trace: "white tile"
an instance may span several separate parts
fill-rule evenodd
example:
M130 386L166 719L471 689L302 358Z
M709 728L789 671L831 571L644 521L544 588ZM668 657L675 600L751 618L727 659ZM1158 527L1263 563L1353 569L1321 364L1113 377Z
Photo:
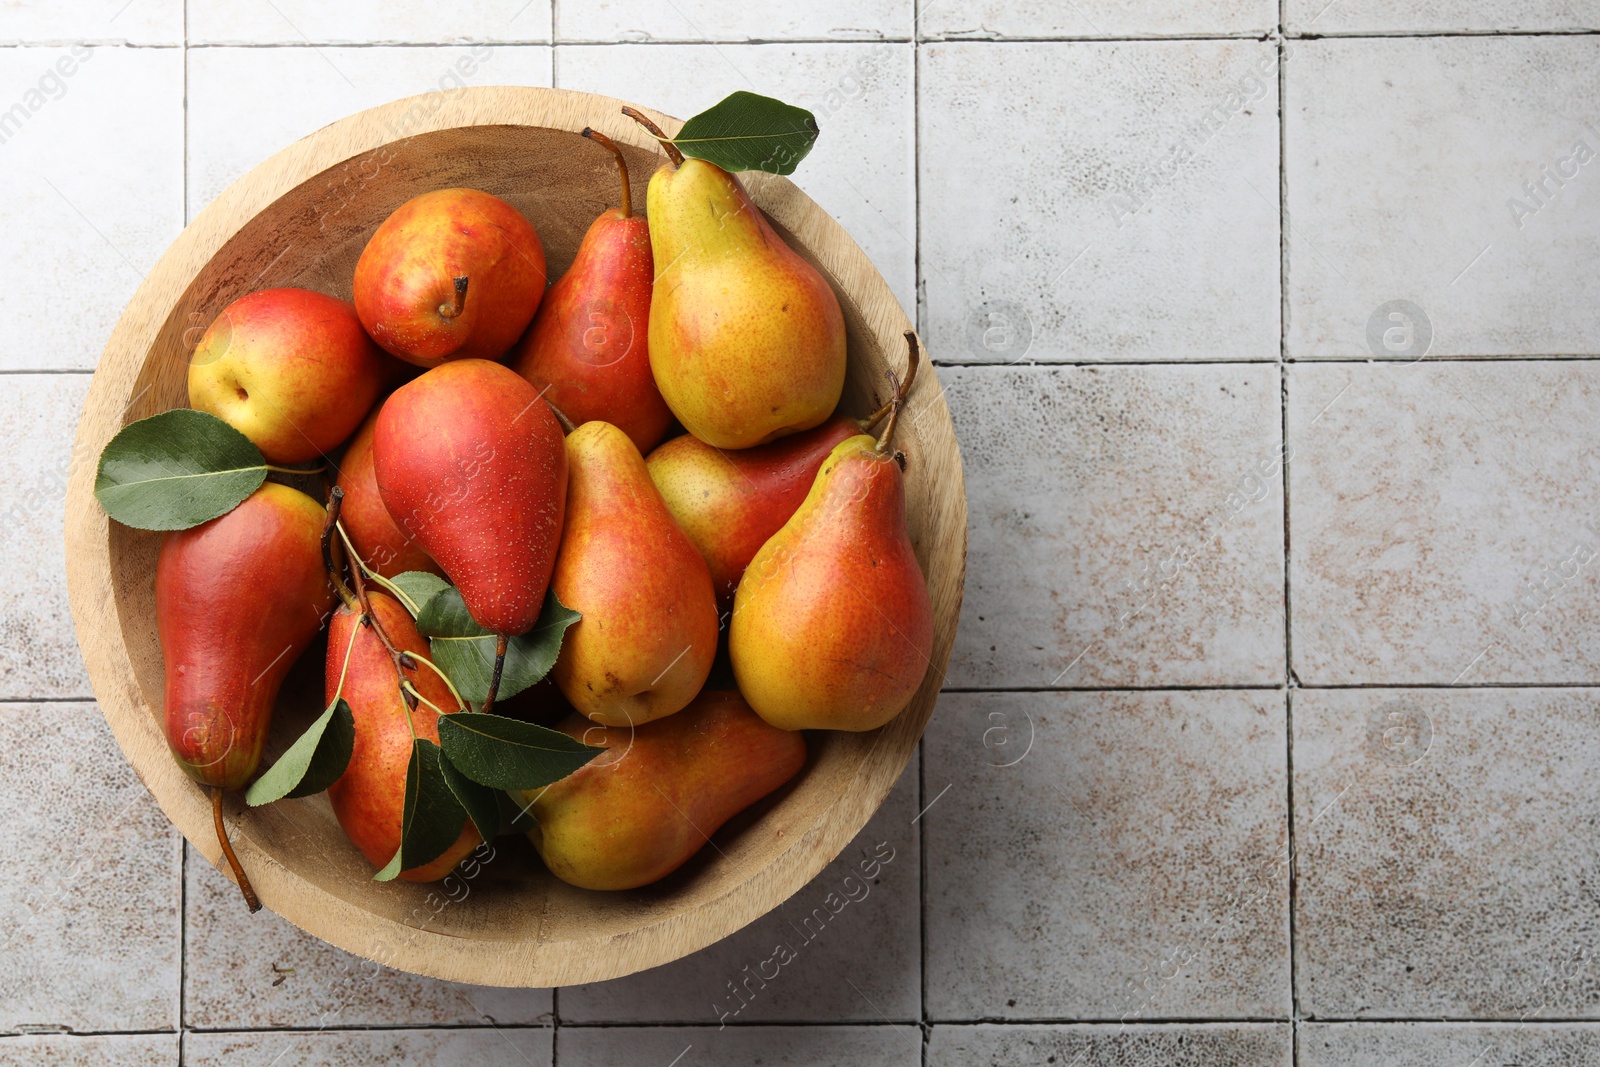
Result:
M920 186L924 331L936 359L985 361L1276 359L1279 351L1278 131L1275 46L1257 41L1187 41L1150 43L949 43L922 46L919 79Z
M919 855L915 818L919 806L917 765L915 759L866 829L820 875L772 912L715 945L674 963L614 981L563 989L559 997L562 1023L702 1022L715 1025L758 1022L895 1022L913 1027L921 1011Z
M409 1026L541 1026L551 1022L552 998L550 990L489 988L439 981L380 966L323 942L265 910L252 916L241 904L237 888L206 861L191 855L188 867L185 997L185 1025L203 1029Z
M179 1039L177 1033L133 1035L79 1035L61 1034L0 1037L0 1067L35 1067L39 1064L47 1064L51 1067L176 1067L179 1063Z
M405 96L432 91L452 91L464 85L550 85L550 49L545 46L478 45L432 48L202 48L189 50L189 204L191 217L238 177L289 143L337 119Z
M915 1026L880 1025L871 1027L829 1026L740 1028L732 1025L725 1029L689 1027L653 1028L634 1027L564 1028L559 1032L559 1061L566 1067L610 1067L617 1064L630 1064L688 1067L841 1067L845 1065L870 1064L876 1067L918 1067L922 1062L922 1032Z
M146 272L182 228L183 90L182 54L176 49L73 46L3 49L0 54L0 196L11 254L0 259L0 291L6 292L10 340L0 358L0 369L93 369L115 323Z
M1237 1024L1219 1023L1196 1025L1132 1026L1088 1025L1022 1026L985 1025L969 1026L935 1025L932 1030L927 1061L929 1067L963 1064L1057 1064L1066 1067L1210 1067L1224 1063L1232 1067L1289 1067L1292 1061L1292 1035L1288 1024Z
M1288 885L1285 709L1279 692L1201 692L944 694L924 740L925 792L936 800L921 821L925 831L927 1011L937 1021L1057 1019L1132 1021L1289 1017Z
M1593 417L1600 400L1600 364L1590 361L1520 361L1510 362L1448 362L1293 365L1289 379L1291 644L1295 671L1304 684L1594 683L1600 671L1600 430Z
M63 534L66 485L77 464L96 464L98 456L73 456L73 440L90 377L78 374L0 374L0 439L8 444L0 453L0 557L9 561L0 602L0 699L87 697L92 693L81 659L67 601Z
M92 41L146 45L179 45L184 37L184 0L57 0L26 2L12 1L0 13L0 43Z
M559 46L556 51L556 79L559 87L617 96L684 118L705 110L733 91L746 89L813 110L822 133L810 155L800 163L792 180L839 221L871 259L908 312L915 307L915 203L911 44L840 44L689 46Z
M385 3L381 0L340 0L335 4L312 0L188 0L188 24L191 43L307 44L448 43L467 41L549 42L551 26L551 0L456 0L447 6Z
M753 4L739 0L675 0L669 4L650 0L587 0L557 5L558 41L733 41L807 39L910 39L914 0L815 0L802 4Z
M1396 1063L1416 1067L1583 1067L1600 1061L1600 1025L1564 1023L1550 1024L1534 1018L1526 1022L1497 1024L1447 1023L1381 1024L1359 1023L1303 1024L1299 1038L1299 1063L1307 1067L1390 1067Z
M1285 16L1291 33L1457 32L1490 31L1513 32L1592 29L1600 28L1600 5L1593 0L1564 0L1558 4L1542 0L1285 0Z
M1095 4L1042 0L921 0L918 9L918 29L923 38L1101 38L1262 33L1277 27L1277 5L1271 0L1203 0L1182 4L1161 3L1157 0L1100 0Z
M995 367L939 368L963 453L970 530L963 609L946 684L961 688L1275 684L1283 679L1283 563L1279 387L1276 367L1235 366Z
M1469 1018L1523 1020L1600 1017L1594 969L1594 933L1600 914L1594 883L1600 848L1589 828L1600 822L1600 796L1593 771L1600 756L1596 689L1298 690L1293 699L1295 792L1296 976L1299 1004L1307 1016L1329 1018ZM1396 1055L1385 1062L1414 1064L1412 1057Z
M6 817L0 821L0 851L16 873L0 886L0 1031L59 1028L84 1031L176 1029L178 1025L180 838L127 764L95 705L88 703L0 704L0 781L6 784Z
M1600 227L1600 39L1589 37L1478 37L1295 41L1286 63L1285 155L1288 204L1289 352L1293 356L1415 359L1421 356L1590 354L1600 352L1600 278L1588 267ZM1393 301L1409 301L1412 322L1388 319Z
M332 1031L231 1033L190 1033L185 1037L184 1067L230 1067L242 1063L269 1065L273 1067L342 1067L357 1063L374 1067L405 1067L416 1063L439 1067L548 1067L553 1063L551 1031L540 1029L487 1029L477 1030Z

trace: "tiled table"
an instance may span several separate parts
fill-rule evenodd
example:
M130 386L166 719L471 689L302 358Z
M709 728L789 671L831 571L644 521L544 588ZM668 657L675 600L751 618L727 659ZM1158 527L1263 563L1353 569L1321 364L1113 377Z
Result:
M0 315L0 540L0 855L0 1064L811 1064L1553 1067L1600 1062L1600 532L1600 161L1600 2L1288 1L825 0L786 5L723 0L458 0L450 5L293 0L23 0L0 7ZM453 88L460 56L475 57L473 81L599 90L688 115L743 87L811 107L824 135L796 179L856 236L919 322L954 414L967 469L971 540L966 602L945 696L913 767L841 864L885 842L895 853L870 891L751 1000L731 985L840 874L832 868L773 915L690 959L617 982L550 992L468 988L375 969L265 914L245 917L220 875L187 850L124 763L94 707L66 614L60 523L77 409L110 326L150 265L191 215L258 160L327 121L400 95Z

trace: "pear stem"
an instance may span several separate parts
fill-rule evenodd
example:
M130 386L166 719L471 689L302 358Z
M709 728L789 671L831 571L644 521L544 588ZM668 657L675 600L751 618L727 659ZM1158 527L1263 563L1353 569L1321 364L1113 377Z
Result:
M463 276L453 278L454 292L454 302L441 303L437 312L446 319L452 319L460 315L463 311L469 284L469 277Z
M261 904L231 845L223 819L222 805L223 789L216 787L211 787L212 808L215 828L221 848L248 907L249 911L253 913L260 910Z
M457 703L459 710L463 711L470 710L469 705L463 698L447 674L429 659L419 655L413 655L414 659L431 669L444 683Z
M335 560L335 548L332 536L337 526L344 493L342 488L336 485L332 489L327 507L327 514L321 537L321 547L325 566L329 579L340 599L349 610L355 611L359 603L342 577L342 568Z
M626 219L632 217L630 178L626 160L620 149L609 137L589 127L585 127L581 135L597 142L608 149L615 157L620 175L621 187L621 217Z
M405 690L403 684L406 679L405 669L415 670L416 663L409 653L400 650L396 647L372 608L362 575L362 567L356 566L350 571L355 584L356 597L362 612L362 622L372 627L394 664L402 693L411 709L416 707L415 702ZM342 525L335 524L351 555L355 557L355 552Z
M896 390L894 396L862 423L863 431L870 431L880 423L890 412L891 408L899 404L903 404L914 382L919 364L919 346L914 332L907 330L904 335L908 345L908 361L905 377ZM891 384L895 381L894 375L889 373Z
M498 633L496 643L496 656L487 696L481 707L482 714L491 714L501 679L508 643L508 635Z
M290 475L312 475L326 472L326 465L322 465L309 469L288 468L265 463L265 469L272 472Z
M623 106L621 110L623 114L632 119L648 131L651 135L657 139L663 149L671 160L674 166L681 166L685 160L683 154L657 124L637 110L628 106Z

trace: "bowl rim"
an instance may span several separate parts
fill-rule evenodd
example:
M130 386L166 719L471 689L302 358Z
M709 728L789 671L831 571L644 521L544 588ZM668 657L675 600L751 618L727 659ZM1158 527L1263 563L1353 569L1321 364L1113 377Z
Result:
M461 127L514 125L576 132L590 125L624 144L659 152L654 139L620 113L621 99L567 90L514 86L474 86L402 98L340 119L291 144L248 171L195 216L150 270L118 320L94 373L77 430L66 502L66 566L71 613L97 702L124 755L172 823L211 864L227 874L212 827L209 797L172 760L153 708L145 701L135 676L114 597L109 520L93 496L96 460L108 438L126 422L130 395L159 335L192 282L234 235L291 190L341 163L410 137ZM933 586L936 639L930 667L908 709L873 735L857 776L863 787L842 795L768 862L719 895L647 922L625 934L556 941L465 938L377 915L314 885L277 861L232 817L232 841L264 904L296 926L347 951L392 967L445 980L509 986L547 987L613 978L681 958L732 933L777 906L816 877L864 827L903 772L937 701L952 648L965 577L966 505L960 460L950 416L935 374L923 373L912 394L929 417L942 477L930 528L960 531L950 568ZM842 226L785 178L762 174L741 174L756 204L797 238L855 301L869 331L884 343L913 328L887 284ZM671 134L682 123L655 110L640 108ZM235 816L243 800L235 793L227 799Z

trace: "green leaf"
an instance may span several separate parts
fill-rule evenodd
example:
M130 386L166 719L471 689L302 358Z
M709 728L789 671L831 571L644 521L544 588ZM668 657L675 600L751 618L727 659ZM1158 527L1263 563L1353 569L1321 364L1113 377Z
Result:
M180 407L133 423L122 429L101 451L94 493L108 514L123 525L146 530L186 530L230 511L264 483L267 472L266 460L246 436L222 420L204 412Z
M496 636L473 622L457 588L447 587L435 594L424 606L416 621L420 632L430 638L431 658L450 678L466 700L481 703L487 696L495 658ZM509 640L497 699L511 697L542 680L556 661L565 630L582 615L562 606L552 590L547 595L540 617L531 630Z
M401 872L421 866L439 857L457 840L469 815L448 785L441 766L443 753L437 744L418 737L414 741L407 772L401 846L396 855L375 878L380 881L390 880Z
M342 776L349 762L355 738L352 711L342 696L336 699L301 735L282 756L246 790L246 801L250 806L259 806L286 797L299 798L325 790Z
M582 743L561 732L499 715L459 712L438 718L441 745L452 763L471 779L492 788L525 790L539 788L566 777L605 750Z
M751 92L738 91L687 121L671 141L685 155L706 160L728 171L756 170L785 175L792 174L800 161L810 152L820 132L812 112Z
M440 761L441 771L447 784L457 800L463 807L485 841L491 840L498 834L500 825L500 810L496 791L475 782L454 766L448 757Z
M444 579L430 572L418 571L407 571L387 580L399 590L403 605L414 618L420 614L423 608L435 594L450 586Z

